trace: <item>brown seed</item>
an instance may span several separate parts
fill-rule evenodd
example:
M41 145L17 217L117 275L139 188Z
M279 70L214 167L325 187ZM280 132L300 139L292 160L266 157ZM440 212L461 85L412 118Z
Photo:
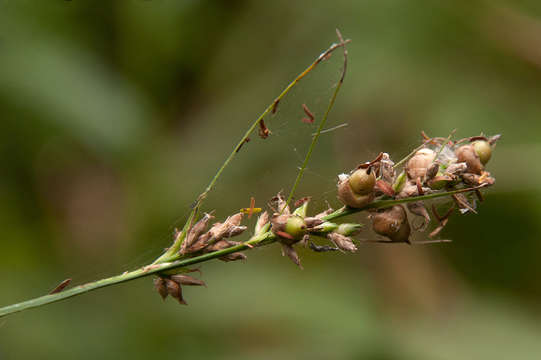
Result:
M456 149L455 153L457 157L458 162L462 162L466 163L467 167L467 172L479 175L481 175L484 168L479 157L476 152L474 147L471 143L467 145L463 145Z
M417 151L413 157L407 162L406 167L406 172L409 178L414 180L418 178L424 178L427 172L428 167L432 164L435 158L436 154L432 149L424 148Z
M409 243L409 236L411 231L407 217L407 213L402 205L396 205L392 207L376 213L372 217L372 225L373 229L377 234L385 236L394 242L404 242Z
M356 194L351 187L349 183L349 178L339 182L338 187L338 198L346 205L353 208L361 208L367 205L374 200L374 194L373 192L366 194Z

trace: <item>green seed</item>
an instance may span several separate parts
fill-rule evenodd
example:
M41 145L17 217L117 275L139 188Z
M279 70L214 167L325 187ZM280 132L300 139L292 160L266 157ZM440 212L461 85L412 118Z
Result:
M489 142L482 140L477 140L472 143L473 146L475 151L479 157L481 162L483 165L487 163L490 159L492 150L490 145Z

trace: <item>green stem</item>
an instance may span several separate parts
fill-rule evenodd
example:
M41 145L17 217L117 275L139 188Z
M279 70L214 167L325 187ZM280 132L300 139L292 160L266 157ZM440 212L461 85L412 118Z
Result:
M247 241L229 248L201 255L169 262L155 263L130 272L74 287L58 293L43 296L19 303L0 308L0 318L11 314L32 308L38 307L59 301L95 290L163 272L169 270L180 268L215 259L234 252L250 250L254 248L268 245L274 243L277 239L275 234L269 231L253 236ZM378 200L362 208L357 209L344 207L322 218L323 220L328 221L370 209L378 209L390 207L398 204L438 198L464 192L469 192L482 188L482 186L451 191L395 200Z
M336 86L323 117L314 136L313 137L309 148L302 165L299 171L293 186L286 201L284 208L281 211L281 213L290 202L293 197L295 192L307 166L308 162L310 158L324 126L327 120L329 114L334 105L336 99L344 80L347 68L347 51L345 45L346 42L343 39L339 31L337 29L337 33L340 41L340 44L344 44L343 48L344 52L344 62L342 71L341 76Z
M412 202L428 200L466 192L470 192L481 189L486 186L476 186L478 187L467 188L450 191L434 193L425 195L398 199L381 200L375 201L361 208L353 208L345 206L326 216L322 217L322 220L330 221L331 220L371 209L381 209L390 207L401 204Z
M145 277L168 270L184 267L221 257L234 252L252 249L254 247L270 244L277 240L275 236L272 232L267 232L255 236L243 243L229 248L213 252L190 258L183 259L176 261L145 266L139 269L89 283L77 286L58 293L46 295L30 300L0 308L0 318L21 311L53 303L92 291L98 289Z
M334 51L340 47L344 47L350 41L341 39L341 43L333 44L321 54L282 91L278 96L260 115L251 125L231 152L212 179L203 192L199 195L181 232L177 234L172 245L159 257L152 263L155 264L173 261L179 258L178 253L186 235L193 221L197 217L197 213L202 203L210 191L212 190L220 176L233 159L263 118L275 109L279 103L299 81L311 72L320 62L324 60ZM306 165L319 134L337 95L339 87L343 81L345 72L345 64L343 73L338 86L334 93L331 103L314 139L302 170L297 178L295 185L290 195L292 196Z
M264 118L266 116L275 110L279 103L299 81L307 75L321 62L327 59L328 55L340 47L344 47L350 40L344 41L343 40L337 44L333 44L326 50L322 53L282 91L279 95L260 115L251 125L231 152L203 192L198 197L194 205L190 218L194 218L203 201L214 186L222 173L239 151L250 135Z

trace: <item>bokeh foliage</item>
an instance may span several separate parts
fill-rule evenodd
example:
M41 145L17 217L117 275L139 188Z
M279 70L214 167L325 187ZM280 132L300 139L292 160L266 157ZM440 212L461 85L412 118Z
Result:
M455 242L436 246L362 246L357 256L302 254L305 270L300 272L273 247L250 253L246 264L208 264L202 268L209 289L186 289L187 307L159 300L148 278L15 316L0 322L0 358L198 358L361 358L374 359L539 358L539 323L541 230L541 186L537 183L541 150L541 8L537 1L503 2L473 1L265 1L127 0L104 3L76 0L51 2L0 0L0 227L3 239L0 254L0 303L6 304L43 294L67 276L81 283L147 263L169 243L173 227L181 225L191 204L248 125L278 93L280 89L334 40L336 26L351 40L349 72L330 119L330 126L346 122L349 126L323 136L298 194L314 196L314 209L322 209L327 201L336 206L334 176L385 150L398 159L419 142L419 131L444 136L456 127L458 136L503 133L489 168L497 179L478 215L453 218L443 235ZM266 122L275 135L264 142L254 137L227 171L206 205L222 218L246 204L253 195L261 205L280 189L290 188L312 131L300 122L302 102L321 115L339 70L340 58L335 54L328 64L317 69L282 105L276 117ZM362 238L375 237L367 230Z

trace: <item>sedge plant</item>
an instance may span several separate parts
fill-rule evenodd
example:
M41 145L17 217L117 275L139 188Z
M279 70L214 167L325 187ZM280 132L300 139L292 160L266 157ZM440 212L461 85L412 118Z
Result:
M453 141L452 134L447 137L429 137L423 132L423 143L401 160L394 163L388 153L382 152L373 160L360 162L357 167L338 176L337 195L340 205L336 211L330 208L318 214L309 214L310 197L305 197L292 204L296 189L302 178L314 148L323 129L345 78L347 67L347 41L337 29L338 41L323 52L278 95L249 127L204 190L197 198L184 226L176 232L171 245L152 263L122 274L69 288L69 279L64 281L48 294L29 300L0 308L0 317L49 304L98 289L145 277L154 277L154 287L163 299L169 296L186 305L182 292L182 285L206 285L203 281L188 274L198 270L189 266L216 259L227 262L246 259L245 252L259 247L280 244L283 255L288 256L297 266L302 267L296 248L303 245L316 252L340 251L345 253L354 252L367 241L354 240L353 236L362 229L363 224L336 222L342 217L361 212L367 212L374 232L382 237L376 242L420 244L447 241L436 238L454 213L476 212L476 203L483 200L481 189L493 185L495 181L485 167L500 136L487 137L482 135ZM204 200L215 185L223 171L232 161L254 132L264 139L273 134L265 123L265 119L275 113L280 102L294 86L339 48L343 52L343 68L293 185L287 197L280 192L269 203L269 210L255 208L253 198L250 207L235 212L220 222L211 223L214 215L202 212ZM250 217L259 212L256 225L251 236L244 240L236 241L247 229L242 223L243 218ZM412 241L412 231L424 231L435 221L435 226L424 241ZM426 202L437 197L450 200L437 208L433 203L429 212ZM302 121L312 123L316 120L307 107L303 106L306 116ZM417 226L409 217L416 217Z

